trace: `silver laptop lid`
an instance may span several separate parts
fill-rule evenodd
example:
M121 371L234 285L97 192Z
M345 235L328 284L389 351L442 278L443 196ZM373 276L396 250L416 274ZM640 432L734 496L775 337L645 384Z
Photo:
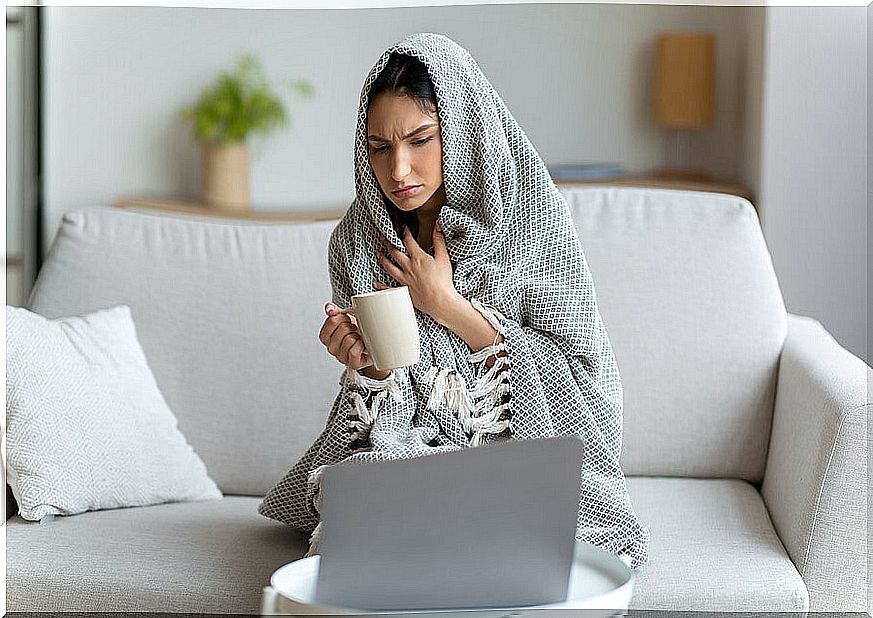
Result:
M515 607L565 601L574 546L580 494L583 441L574 435L554 438L510 441L410 459L362 464L340 463L324 471L321 482L323 522L316 599L319 604L373 611L489 607Z

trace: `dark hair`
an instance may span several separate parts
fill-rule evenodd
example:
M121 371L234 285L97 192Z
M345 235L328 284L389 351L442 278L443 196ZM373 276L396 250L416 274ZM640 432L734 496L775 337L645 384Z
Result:
M435 92L426 67L418 58L394 52L390 56L384 68L373 82L370 88L367 109L380 94L387 93L397 96L406 96L413 100L425 114L435 114L438 108ZM406 212L399 209L383 193L383 200L397 235L402 235L402 228L405 224L414 236L418 236L419 226L418 215L414 212Z

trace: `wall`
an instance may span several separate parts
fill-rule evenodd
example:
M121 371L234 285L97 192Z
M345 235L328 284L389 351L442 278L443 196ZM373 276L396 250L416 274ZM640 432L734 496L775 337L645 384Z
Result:
M721 7L606 4L516 4L344 10L263 10L142 7L45 7L44 207L43 247L48 247L65 210L109 202L126 193L196 198L199 182L199 152L175 111L195 98L244 49L261 57L271 78L302 77L314 82L317 98L293 107L294 129L255 142L251 173L253 201L261 208L330 209L345 207L353 197L352 140L358 95L364 76L386 46L412 31L443 31L470 50L547 162L621 161L630 172L657 168L667 156L667 134L651 122L649 112L651 57L656 34L663 30L712 31L718 36L717 126L693 137L691 158L720 178L738 180L752 189L789 311L819 318L843 346L866 359L869 315L865 316L867 285L865 102L866 34L864 7Z
M37 247L36 154L37 80L37 7L6 7L6 305L20 306L25 303L37 271Z
M763 229L789 312L817 317L839 343L868 362L866 301L869 264L867 230L867 120L866 97L867 54L866 44L867 10L863 7L771 7L767 9L759 204Z
M743 138L742 157L739 163L738 178L743 184L751 188L754 194L758 197L761 183L760 169L764 66L766 39L766 10L763 6L745 10L743 22L745 45L740 46L740 57L738 57L738 85L737 90L745 94L737 129L743 129ZM761 204L756 204L760 211Z
M329 209L346 206L353 198L352 141L359 92L365 76L385 47L415 30L444 32L471 51L546 162L622 162L630 171L643 171L662 165L667 135L649 120L651 57L656 34L662 30L705 30L718 35L717 126L696 138L691 156L719 177L735 180L743 166L744 34L755 9L726 7L578 4L520 4L348 10L260 10L141 7L49 7L45 9L45 206L44 247L48 245L65 210L110 202L124 194L197 197L200 159L186 127L174 115L178 107L191 101L245 48L258 54L271 78L302 77L314 82L317 98L293 107L294 129L257 142L251 168L252 200L262 208Z
M866 259L865 263L867 288L866 304L866 328L867 362L871 365L871 353L870 338L873 337L873 285L873 256L870 245L873 238L873 213L871 213L871 204L873 204L873 175L870 171L870 166L873 161L873 140L870 135L870 128L873 124L873 106L870 101L870 94L871 72L873 72L873 45L870 45L869 38L870 33L873 28L873 4L868 4L866 11L867 49L866 60L867 64L865 73L866 91L867 127L865 134L867 142L867 154L866 173L867 189L866 212L867 224ZM868 613L873 616L873 592L868 597ZM873 568L868 567L868 576L871 582L870 590L873 590ZM868 552L873 552L873 543L868 543ZM873 558L867 564L873 564ZM873 509L873 501L871 501L871 509ZM868 389L873 387L868 384Z

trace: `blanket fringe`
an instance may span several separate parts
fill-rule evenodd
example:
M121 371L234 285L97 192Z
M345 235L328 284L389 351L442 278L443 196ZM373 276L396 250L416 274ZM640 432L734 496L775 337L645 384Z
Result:
M362 387L373 393L369 407L360 392L351 391L352 402L356 414L349 417L350 438L352 442L359 440L366 440L370 430L383 403L389 396L396 401L401 401L402 396L395 372L392 370L389 376L382 381L364 376L353 370L348 370L352 384Z
M329 466L329 464L323 464L311 470L307 477L307 482L316 486L317 488L313 503L314 508L320 513L322 504L322 498L320 488L320 484L321 478L324 472ZM317 554L319 542L321 538L322 522L319 521L309 538L309 548L305 556L306 557Z
M424 376L424 381L432 387L426 408L434 412L442 402L457 417L465 431L470 435L470 445L476 447L483 443L486 434L498 434L511 427L511 419L500 419L510 407L510 402L499 404L504 395L510 392L508 371L501 371L501 367L508 366L506 357L497 356L497 352L505 349L503 341L470 355L469 359L474 363L494 355L497 360L486 374L479 378L471 393L467 388L464 379L454 370L432 366Z
M304 557L309 557L319 553L319 546L321 541L323 521L319 521L312 533L309 540L309 548Z

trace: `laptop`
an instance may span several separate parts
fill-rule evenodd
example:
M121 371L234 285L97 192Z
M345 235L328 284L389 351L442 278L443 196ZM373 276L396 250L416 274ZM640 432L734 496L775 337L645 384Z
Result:
M340 463L325 470L321 483L322 490L320 563L314 601L318 604L372 611L520 607L565 601L573 558L580 493L583 440L573 435L546 439L514 440L416 458L369 463Z

